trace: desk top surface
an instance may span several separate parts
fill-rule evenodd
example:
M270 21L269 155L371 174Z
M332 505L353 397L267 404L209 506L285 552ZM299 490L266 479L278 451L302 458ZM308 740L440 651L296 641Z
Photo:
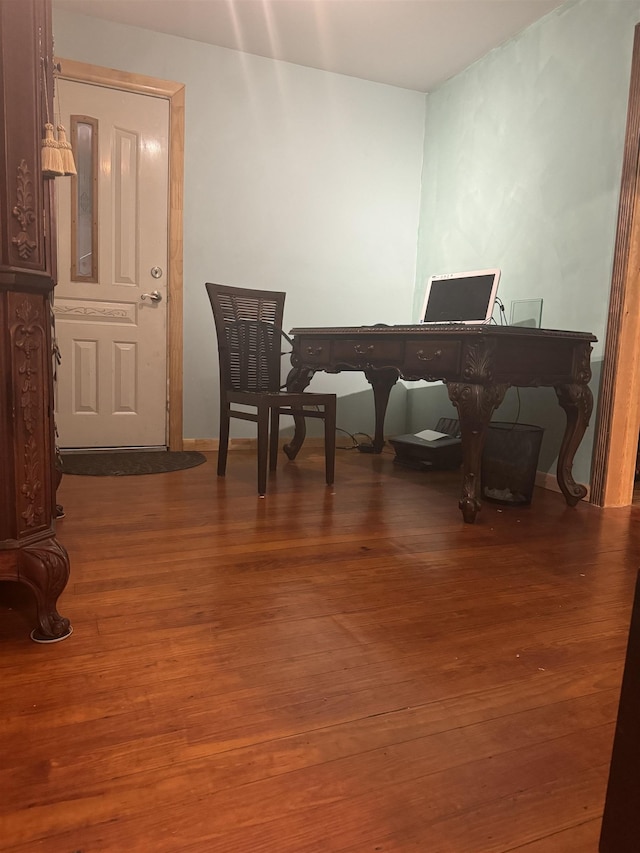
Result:
M294 337L303 335L352 337L359 336L415 336L431 335L462 336L466 337L475 336L534 338L557 338L581 341L596 342L597 338L592 333L584 332L489 324L441 324L393 325L377 324L369 326L339 327L295 327L288 333Z

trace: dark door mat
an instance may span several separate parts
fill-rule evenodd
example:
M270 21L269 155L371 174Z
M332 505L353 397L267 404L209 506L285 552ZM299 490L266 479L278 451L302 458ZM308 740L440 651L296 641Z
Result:
M125 476L163 473L195 467L205 462L207 457L197 451L103 451L95 452L61 454L63 474L95 476Z

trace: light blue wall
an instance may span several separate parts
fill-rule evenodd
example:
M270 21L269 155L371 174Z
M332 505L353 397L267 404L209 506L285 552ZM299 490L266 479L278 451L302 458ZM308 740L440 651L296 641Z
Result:
M640 0L571 0L428 96L62 12L54 17L57 55L186 83L185 270L185 438L217 436L217 385L212 324L203 289L206 280L286 289L288 295L287 326L405 322L421 305L425 279L432 273L496 266L503 268L500 294L508 313L513 299L543 298L543 326L592 331L600 338L593 355L595 398L603 350L616 223L634 24L640 20ZM399 386L393 392L387 434L414 431L452 413L443 387ZM519 420L547 428L540 467L552 471L565 418L551 389L521 392ZM372 411L368 387L361 376L316 376L313 388L339 391L339 424L350 431L372 429ZM594 419L576 458L575 475L584 482L589 478ZM511 390L495 419L515 418L519 401Z
M197 42L58 11L53 19L57 56L186 83L185 196L184 238L185 438L205 438L218 436L216 347L211 313L204 289L204 281L287 291L285 319L287 327L408 321L412 314L424 131L424 94L226 50ZM318 376L313 379L312 390L338 390L338 425L352 432L373 430L373 407L369 386L361 375ZM395 388L388 426L392 432L404 431L404 387ZM234 423L238 435L254 434L252 426Z
M430 274L498 266L503 270L499 293L509 314L512 300L543 298L543 327L593 332L600 339L593 352L594 379L591 388L597 397L608 309L634 30L640 19L640 3L635 0L580 0L561 7L430 94L427 103L425 151L414 318L423 298L425 280ZM539 468L554 471L564 418L551 389L521 391L520 421L543 425L547 430ZM431 425L428 402L448 405L441 388L409 389L409 431ZM589 481L595 409L592 424L576 456L574 475L583 482ZM494 419L511 421L519 409L516 392L512 389Z

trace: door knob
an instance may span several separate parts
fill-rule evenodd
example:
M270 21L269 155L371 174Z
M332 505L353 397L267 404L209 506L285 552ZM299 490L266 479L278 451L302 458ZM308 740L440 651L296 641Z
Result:
M160 302L162 299L162 294L157 290L152 291L154 292L148 293L143 293L141 296L141 300L144 300L148 298L151 302Z

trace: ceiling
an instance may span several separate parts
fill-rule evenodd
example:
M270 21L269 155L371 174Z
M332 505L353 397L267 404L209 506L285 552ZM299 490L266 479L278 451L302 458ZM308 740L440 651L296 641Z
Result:
M245 52L427 93L561 4L564 0L53 0L54 9L61 9L170 34Z

